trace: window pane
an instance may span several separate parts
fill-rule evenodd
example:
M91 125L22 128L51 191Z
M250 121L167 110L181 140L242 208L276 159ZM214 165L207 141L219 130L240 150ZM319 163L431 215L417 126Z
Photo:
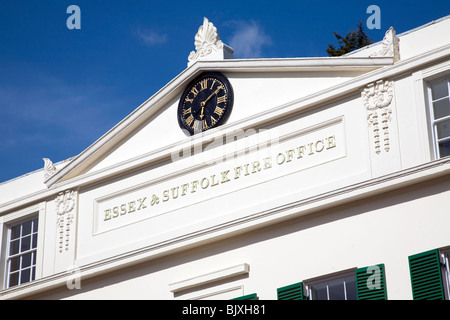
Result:
M9 254L10 256L13 255L17 254L19 251L19 249L20 239L19 239L12 241L10 244L10 250Z
M25 283L30 281L31 270L29 267L28 269L22 270L21 275L20 284Z
M448 96L448 86L447 81L444 82L432 85L432 99L435 100L443 97Z
M22 224L23 229L22 230L22 236L26 235L31 234L32 219L27 221Z
M450 156L450 140L448 141L447 141L439 143L439 149L440 157Z
M23 238L21 244L21 252L23 252L29 250L31 247L31 236L26 236L28 237Z
M18 284L18 280L19 272L14 272L16 273L10 274L9 281L9 287L14 286Z
M450 137L450 120L449 120L442 122L437 125L438 137L439 139L447 137Z
M19 270L20 266L20 257L21 256L10 259L10 272L12 272L18 270Z
M446 99L440 100L436 102L433 103L434 114L435 120L439 119L446 116L450 115L450 101L447 97Z
M329 286L329 299L332 300L345 300L344 285L342 280L334 281L329 283L328 288Z
M18 225L11 228L11 240L16 239L20 237L20 227L22 226Z
M33 219L33 231L35 234L38 230L38 218L34 218L36 219Z
M32 254L33 253L29 253L22 256L22 266L21 266L22 268L26 268L31 266Z
M37 247L37 234L33 234L32 239L32 247L33 249Z
M357 300L357 296L356 283L355 279L350 280L349 278L347 281L346 279L346 286L347 296L347 300Z
M316 285L312 287L312 296L313 300L328 300L327 290L326 285Z
M31 280L35 280L35 273L36 269L37 268L33 267L31 273Z

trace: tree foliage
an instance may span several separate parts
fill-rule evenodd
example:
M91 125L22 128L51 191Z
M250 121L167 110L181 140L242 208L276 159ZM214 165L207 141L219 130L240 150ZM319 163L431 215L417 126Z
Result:
M357 30L353 29L344 37L343 37L335 31L334 34L338 41L339 47L337 50L333 44L329 44L328 47L327 52L329 56L340 56L360 48L364 47L373 43L373 40L368 37L364 30L363 21L361 21L357 26Z

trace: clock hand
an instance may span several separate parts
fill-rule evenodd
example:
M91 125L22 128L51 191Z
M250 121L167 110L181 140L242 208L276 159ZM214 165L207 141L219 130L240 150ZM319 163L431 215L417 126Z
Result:
M200 104L202 108L201 111L200 118L203 119L204 115L204 109L206 104L213 96L217 95L219 91L223 89L222 85L221 87L220 85L209 97Z

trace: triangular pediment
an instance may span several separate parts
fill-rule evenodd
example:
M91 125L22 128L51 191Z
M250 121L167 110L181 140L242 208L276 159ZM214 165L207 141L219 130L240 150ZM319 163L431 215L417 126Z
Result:
M199 61L190 66L79 155L72 160L70 164L57 172L46 181L47 187L60 182L122 166L129 162L137 162L153 154L157 158L174 146L190 142L193 139L180 129L177 120L178 102L186 86L195 78L205 72L219 72L228 78L233 88L234 94L233 110L228 120L223 126L211 131L224 130L230 127L242 125L247 121L251 121L272 112L275 118L282 113L282 109L306 98L353 80L372 71L393 63L393 59L388 57L367 58L363 57L342 57L340 58L311 58Z

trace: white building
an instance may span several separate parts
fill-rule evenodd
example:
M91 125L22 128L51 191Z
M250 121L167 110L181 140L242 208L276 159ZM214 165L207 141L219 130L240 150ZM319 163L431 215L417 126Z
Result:
M342 57L270 59L233 59L233 50L221 42L213 25L206 18L195 39L196 51L192 52L186 69L78 156L55 165L47 159L43 170L0 184L1 299L229 299L241 297L274 300L292 296L307 299L377 298L388 299L449 298L448 261L450 213L450 16L397 36L391 27L382 41ZM207 130L190 136L182 127L195 131Z

